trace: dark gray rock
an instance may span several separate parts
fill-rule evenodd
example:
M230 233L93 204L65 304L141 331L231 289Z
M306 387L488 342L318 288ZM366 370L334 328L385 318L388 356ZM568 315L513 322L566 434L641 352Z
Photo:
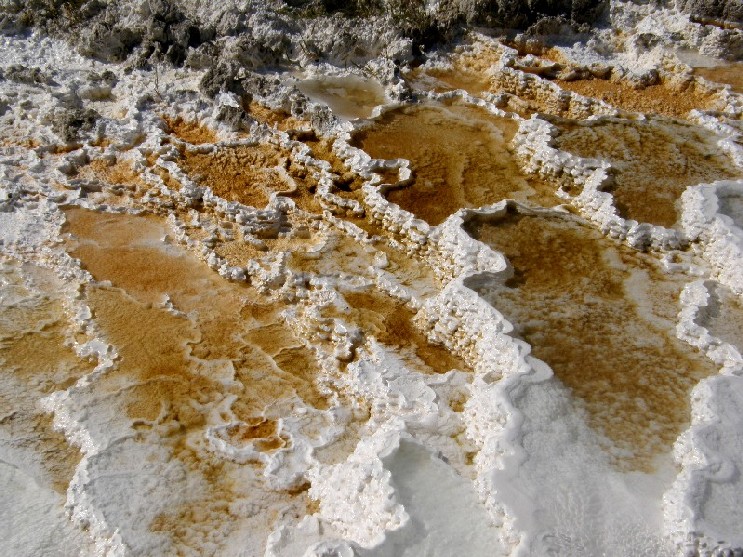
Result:
M201 93L208 97L213 97L222 92L230 92L236 94L239 98L246 92L239 77L240 67L238 63L233 61L222 61L209 68L201 80L199 86Z
M220 106L217 116L218 120L223 122L229 126L233 131L246 130L250 128L251 121L244 109L236 107L226 106Z
M44 72L39 67L28 67L17 65L13 65L7 68L6 68L3 74L5 79L28 85L50 85L54 84L54 81L50 75Z
M316 48L318 61L324 58L326 45L309 45L304 31L314 27L336 30L329 59L338 59L338 50L359 51L352 58L374 57L374 52L364 53L364 46L358 38L369 25L383 25L411 39L416 46L445 42L455 37L469 24L525 28L546 17L561 16L572 22L591 23L602 14L609 0L441 0L432 13L425 0L274 0L225 9L223 14L215 5L216 16L212 22L197 21L195 15L186 14L188 3L171 0L161 0L108 2L101 0L7 0L0 5L0 29L9 32L32 28L57 36L65 37L78 46L81 54L107 61L121 61L134 56L136 66L146 65L153 57L178 66L190 59L194 64L204 64L204 58L193 53L205 44L229 37L239 37L240 59L250 70L285 63L298 50Z
M527 27L545 18L563 17L572 23L583 23L592 24L601 21L607 10L609 2L605 0L528 0L524 1L514 0L492 0L490 10L495 21L500 22L506 27Z
M73 108L75 109L60 109L56 112L52 126L53 132L67 143L71 143L78 140L81 132L88 132L92 130L100 116L95 110L89 109Z
M148 56L156 52L176 66L185 62L188 48L197 46L214 37L214 30L188 18L178 7L178 3L171 0L149 0L146 4L146 10L133 10L132 2L106 2L99 0L29 0L25 2L11 0L0 5L0 32L15 33L25 29L38 29L51 35L65 37L78 46L82 54L106 61L123 61L139 47L146 48Z
M743 0L677 0L676 5L679 10L689 15L703 23L709 23L721 25L732 24L735 26L743 26Z

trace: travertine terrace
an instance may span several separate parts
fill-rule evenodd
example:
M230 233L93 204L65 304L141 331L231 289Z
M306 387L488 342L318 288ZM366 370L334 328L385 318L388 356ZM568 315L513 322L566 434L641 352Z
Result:
M447 106L434 105L399 109L387 112L368 129L363 129L354 138L354 144L376 159L404 158L410 161L413 176L411 182L404 187L386 190L387 199L432 225L439 225L459 208L477 208L510 198L551 206L561 203L554 193L554 187L523 174L509 145L518 127L518 122L511 118L492 114L478 107L457 105Z
M717 372L717 367L694 348L676 338L674 326L678 311L678 296L684 284L684 277L662 270L654 259L607 240L578 219L563 214L546 212L534 214L509 214L492 222L471 223L467 228L471 235L505 255L513 267L513 276L502 283L479 285L476 290L516 326L514 332L532 346L532 353L550 365L556 376L586 408L590 423L611 439L612 452L619 466L647 468L656 454L668 451L689 420L689 393L699 380Z
M580 14L573 1L556 2L554 18L493 2L491 14L463 2L399 5L388 0L333 8L329 2L226 2L212 7L190 0L126 1L119 3L50 3L37 11L13 2L0 11L0 555L105 557L188 555L291 557L539 557L716 557L741 555L743 524L743 102L737 73L743 38L734 10L677 3L587 2Z
M677 205L682 193L691 185L741 177L741 172L717 145L724 137L700 127L680 122L655 118L641 121L610 119L587 123L564 122L554 144L560 149L584 158L606 160L610 165L610 180L603 186L612 196L619 214L625 218L660 226L673 227L679 219Z

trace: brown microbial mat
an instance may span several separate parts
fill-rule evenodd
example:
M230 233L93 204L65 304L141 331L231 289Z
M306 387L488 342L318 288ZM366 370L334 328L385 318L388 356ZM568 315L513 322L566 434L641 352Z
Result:
M81 455L78 449L68 444L63 434L52 428L52 416L44 413L38 405L39 400L55 391L65 389L84 376L92 372L95 364L78 357L73 350L64 301L60 295L61 284L49 271L33 265L10 261L0 263L0 298L3 303L3 310L0 314L0 409L0 432L5 450L3 458L20 457L26 472L40 487L53 489L60 494L60 508Z
M344 292L343 296L349 306L349 312L340 316L358 326L365 335L370 335L384 345L398 349L398 354L414 369L419 369L424 372L445 373L453 369L470 370L464 362L441 345L430 342L427 338L413 323L414 312L401 301L379 291L363 291L359 292Z
M690 87L682 91L661 83L641 88L636 88L630 83L598 79L582 79L566 81L558 79L554 81L562 88L590 98L601 100L622 110L650 114L656 114L671 117L685 117L692 109L705 109L712 108L715 102L713 96L708 92Z
M486 75L453 65L449 68L416 68L412 70L405 76L414 89L442 93L454 90L464 90L475 97L491 90L490 79Z
M208 144L215 143L218 139L214 130L196 121L185 120L181 117L172 118L170 117L163 117L168 129L168 132L172 134L176 137L184 141L195 145L200 144Z
M406 158L412 162L413 178L411 185L390 190L386 195L388 199L432 225L438 225L460 208L476 208L510 198L546 206L560 204L551 186L523 174L509 144L518 127L516 122L510 119L497 117L479 108L455 105L451 106L430 105L421 107L405 107L386 113L371 126L355 134L352 142L376 159Z
M316 159L328 162L331 166L330 170L333 175L334 189L334 193L343 197L354 198L359 197L358 191L364 183L364 179L356 173L352 172L348 166L335 153L332 148L333 142L333 138L321 138L313 137L302 141L311 149L311 156Z
M73 208L66 211L68 223L64 229L72 235L68 249L98 281L110 281L112 289L93 288L91 296L99 299L100 312L96 314L95 321L100 325L105 319L128 320L127 315L143 311L153 323L169 322L162 327L164 334L170 329L182 331L173 341L160 340L150 343L142 339L134 344L122 340L122 345L138 350L149 345L173 362L154 365L156 369L184 369L196 365L193 361L184 367L181 346L189 345L189 354L203 360L229 358L238 371L242 369L238 362L255 356L263 369L274 369L276 376L267 381L273 392L262 393L268 401L280 396L292 396L296 390L308 404L326 405L325 400L315 389L313 379L318 371L317 366L304 366L302 377L276 366L274 358L303 345L284 324L280 316L281 304L265 306L252 290L243 285L227 281L182 248L162 241L169 231L160 218L119 214L109 214ZM127 335L123 331L143 321L136 319L134 323L122 322L111 328L111 335ZM181 313L174 314L158 307L167 301ZM131 335L147 336L147 332L132 330ZM129 308L126 312L115 310L116 305ZM272 332L268 338L264 331L268 327ZM142 356L144 363L151 360L150 356ZM165 352L157 346L171 346ZM130 359L139 361L140 356L132 355ZM259 393L258 385L254 385L254 394Z
M743 93L743 62L737 62L718 66L704 67L700 67L694 68L694 74L713 82L725 85L730 85L732 91L738 93Z
M323 276L339 276L343 275L354 276L369 276L369 267L374 264L374 249L367 245L362 244L350 237L337 233L331 233L322 245L313 250L292 252L288 264L289 268L295 271L315 274Z
M654 259L614 243L595 230L568 216L528 216L509 213L502 220L491 223L470 223L467 228L471 235L506 255L514 269L515 275L502 285L491 280L477 286L478 292L514 324L516 334L531 344L534 355L549 364L557 376L585 405L591 425L611 441L611 452L621 468L651 470L654 455L669 451L677 437L687 426L690 418L689 394L699 380L717 372L717 368L700 353L675 336L675 320L679 309L678 298L685 277L672 277L662 273Z
M157 435L158 443L172 451L173 458L182 463L192 479L194 507L164 512L151 526L152 530L169 534L176 546L208 543L208 532L233 521L229 504L252 496L251 472L200 447L217 405L224 408L219 415L234 424L227 436L241 447L250 442L256 451L269 452L280 450L285 440L271 429L273 421L266 414L277 402L299 400L312 407L323 409L329 405L317 382L321 372L312 352L291 332L280 312L285 308L279 303L268 303L248 287L226 281L185 250L161 240L170 232L161 218L121 214L108 214L74 208L66 210L67 249L99 282L85 287L84 300L92 310L94 330L115 347L118 357L114 367L94 385L99 393L117 393L117 400L143 439ZM245 518L256 522L255 531L269 532L268 516ZM192 539L201 531L205 540ZM206 510L191 512L197 506Z
M392 273L401 284L421 293L437 294L443 286L436 277L433 268L424 261L400 249L396 249L384 241L384 239L374 243L374 247L386 256L386 265L382 268L387 272Z
M218 239L215 243L213 248L215 253L222 258L229 264L235 266L244 266L251 260L260 260L270 253L284 252L301 253L315 249L319 244L320 240L309 235L300 237L296 236L282 236L274 238L261 238L260 243L254 244L249 242L238 232L233 239ZM197 228L186 232L190 238L199 238L193 231L201 230Z
M290 167L289 153L273 145L220 146L209 152L186 151L179 163L190 178L200 185L210 187L215 194L229 201L234 201L259 208L265 207L272 192L292 192L296 187L286 179L280 168Z
M248 106L247 111L250 116L257 121L282 131L287 131L304 130L311 131L312 129L310 122L294 117L290 113L280 110L273 110L253 100Z
M612 119L586 123L564 121L557 125L562 131L555 141L556 147L582 157L607 160L612 166L613 178L606 188L613 196L615 205L621 216L641 222L670 227L678 221L677 201L688 186L737 177L742 173L716 144L720 137L700 127L678 121L662 119L636 120L621 120Z
M297 88L311 99L317 102L327 105L337 117L345 119L367 118L371 116L374 107L385 104L386 100L384 89L376 80L354 76L338 77L327 76L296 81Z
M113 190L126 191L136 194L148 189L148 185L140 174L135 171L131 162L124 159L120 159L112 161L101 159L96 159L81 168L78 174L79 178L84 178L98 180L106 184Z

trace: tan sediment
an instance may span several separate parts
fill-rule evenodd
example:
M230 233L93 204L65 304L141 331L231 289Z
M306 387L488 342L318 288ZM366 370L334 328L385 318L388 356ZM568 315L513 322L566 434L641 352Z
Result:
M103 136L100 137L90 142L90 145L96 147L100 148L101 151L112 144L112 140L110 138Z
M628 120L611 120L582 124L565 121L557 126L563 130L554 142L557 147L582 157L599 158L609 161L613 168L613 183L606 189L614 196L616 208L623 217L643 222L669 227L674 225L678 218L676 202L688 186L722 179L738 177L742 174L715 144L719 137L701 127L673 120L651 119L646 121Z
M186 501L163 512L154 519L149 528L154 532L164 534L171 539L173 555L214 555L217 548L228 547L233 536L239 536L240 547L256 554L264 549L266 533L270 532L277 519L277 509L302 517L307 511L306 492L273 491L265 488L257 478L253 467L215 458L205 451L196 450L189 445L185 435L173 444L173 457L185 464L191 477L191 488Z
M672 117L684 117L693 109L710 109L716 101L710 93L691 86L682 91L669 85L661 83L638 89L628 82L598 79L582 79L567 81L558 79L553 81L564 89L569 90L584 96L600 100L625 111L662 115Z
M0 142L0 147L20 147L28 149L33 149L38 147L42 144L38 140L31 138L20 138L16 139L12 138L3 138Z
M167 116L162 116L168 128L168 132L172 134L176 137L184 141L195 145L216 143L218 139L215 131L197 121L186 120L181 117L172 118Z
M297 393L305 396L308 403L325 404L324 397L317 392L313 381L320 370L310 353L302 351L303 345L283 323L279 313L282 308L280 304L268 311L259 301L260 297L245 285L228 282L182 248L165 244L160 240L167 232L162 220L157 217L109 214L73 208L66 210L68 221L66 228L74 237L68 249L98 281L107 281L124 291L92 289L89 297L99 299L93 306L111 317L96 314L95 321L103 327L104 320L111 320L110 333L114 345L130 346L126 336L138 335L133 345L145 353L130 356L131 364L143 369L170 370L194 368L191 357L207 360L229 358L238 375L247 374L245 385L253 385L245 395L266 402ZM150 321L165 333L169 330L179 331L175 346L165 339L152 340L141 324ZM288 349L296 349L297 358L301 358L301 375L296 367L278 365L274 357L281 359L281 352ZM196 321L173 315L165 310L151 306L161 304L167 298L180 311L198 316ZM147 353L151 348L167 360L154 363L156 357ZM130 315L140 315L134 322L114 322ZM272 327L272 332L266 338L265 327ZM258 368L272 376L261 377ZM183 354L187 344L189 357ZM135 329L124 332L128 326Z
M493 92L489 70L500 61L501 55L500 49L493 45L480 44L476 47L464 52L452 54L450 58L451 66L447 68L415 68L404 76L415 87L436 92L445 92L458 89L462 89L476 97L485 92Z
M348 274L359 276L369 276L368 267L373 264L373 254L374 250L370 247L362 244L347 236L340 233L334 233L327 240L320 250L304 251L298 251L292 252L288 263L289 267L297 271L329 276Z
M178 182L168 170L159 166L151 165L153 170L163 181L166 186L173 191L179 191L183 185L179 182Z
M204 153L185 151L179 163L190 178L200 185L210 187L213 193L229 201L235 201L258 208L264 208L271 194L276 193L292 199L300 209L315 213L321 212L321 208L314 195L316 184L306 168L293 160L290 152L270 144L260 144L253 146L221 146L212 151Z
M440 285L434 274L433 269L416 256L390 245L386 231L379 226L362 218L349 218L347 219L366 231L374 239L370 244L360 242L339 232L333 233L321 247L306 244L299 249L293 250L287 264L291 270L327 276L352 275L373 278L374 273L369 267L378 267L391 274L401 284L417 292L436 292Z
M398 353L412 368L435 373L445 373L453 369L470 370L464 362L441 345L430 342L426 337L413 323L414 312L403 303L382 292L376 291L365 291L357 292L350 291L342 293L350 308L350 313L341 315L355 324L367 335L374 336L378 342L398 349Z
M263 144L258 146L222 147L211 153L195 153L187 151L183 153L183 168L198 184L211 187L215 194L227 199L258 207L264 207L271 192L276 192L292 199L301 210L318 214L322 212L322 207L314 195L317 185L317 176L304 165L293 159L290 152L273 145ZM260 121L289 132L294 139L301 141L310 147L313 157L330 163L337 194L346 197L358 197L355 193L363 183L363 179L351 171L335 154L332 149L333 138L319 138L312 129L310 122L297 119L284 112L271 110L253 101L250 106L250 114ZM279 165L292 177L293 183L288 183L276 169Z
M702 67L694 68L694 74L702 77L710 81L717 83L730 85L732 92L743 93L743 61L733 63L709 67Z
M228 427L226 432L228 437L233 444L237 446L246 442L251 442L256 449L263 452L269 452L277 450L286 445L286 440L282 439L278 434L278 425L277 421L263 418L253 418L243 424L236 424Z
M41 395L37 393L22 393L17 389L11 393L0 387L0 403L4 411L0 418L0 431L5 436L14 438L13 447L17 450L26 452L31 455L29 462L36 460L43 475L39 482L40 486L51 488L64 498L82 456L79 450L70 444L62 433L54 430L52 415L40 413L36 406ZM29 470L31 475L35 471Z
M296 227L303 227L306 231L306 237L291 236L272 238L262 238L261 247L257 247L241 238L239 233L234 240L220 240L215 243L214 251L231 265L242 266L246 265L249 260L261 259L270 253L287 252L293 253L310 251L315 248L319 240L311 235L306 225L299 223Z
M248 261L258 259L265 256L267 252L259 249L241 239L226 241L220 241L215 244L214 249L215 253L225 260L229 264L235 266L242 266L246 265ZM189 237L193 237L189 232Z
M345 220L354 224L366 232L371 237L379 236L381 237L385 237L385 230L378 224L372 221L368 213L363 216L346 216Z
M678 435L687 427L690 417L689 393L699 380L717 372L716 367L698 352L675 337L675 318L678 311L678 296L685 278L665 275L650 256L634 252L603 237L600 233L567 217L541 217L510 214L501 221L490 224L472 224L467 228L470 234L505 254L515 269L515 276L504 285L493 284L479 288L479 292L515 325L517 334L532 345L534 355L548 363L558 377L585 404L591 425L607 437L623 454L614 454L618 467L650 471L654 455L669 451Z
M413 88L438 93L448 92L454 90L464 90L475 97L483 93L491 91L490 79L486 75L455 65L450 68L432 68L428 69L416 68L406 74L405 78L412 84Z
M123 306L133 306L127 311L111 311L112 319L117 315L136 315L142 311L148 315L130 325L135 327L149 319L156 323L164 320L163 331L181 329L179 345L188 344L190 356L204 360L224 358L230 359L237 375L248 388L234 406L235 412L245 416L252 415L273 400L298 394L310 404L326 406L326 400L313 385L319 369L313 357L284 325L279 314L280 304L268 311L249 288L224 280L184 250L159 242L167 231L159 218L125 215L111 215L71 208L67 212L69 231L78 238L78 246L71 248L71 254L79 258L96 280L109 280L114 286L124 289L127 295L118 302ZM163 310L145 307L138 309L131 297L144 304L160 303L167 296L180 311L198 313L198 322L176 318ZM194 367L191 362L183 363L181 349L172 346L168 350L168 362L159 363L157 368L170 369ZM285 349L295 349L300 366L276 364ZM169 346L165 339L152 342L152 349L163 351L157 346ZM111 328L118 330L111 333L115 338L127 324L122 322ZM144 351L151 342L142 337L138 341ZM266 338L264 327L274 327L273 332Z
M440 93L461 89L476 97L483 97L485 93L497 94L495 101L501 109L516 113L525 118L537 113L551 114L557 116L584 118L589 115L580 103L567 103L562 99L544 82L518 79L518 74L510 71L506 72L492 69L501 59L501 51L495 46L482 44L468 52L452 54L449 59L450 63L449 67L416 68L407 73L405 77L415 89ZM537 55L537 65L519 65L518 60L512 69L528 74L534 74L549 79L553 78L572 64L565 60L556 49L537 43L528 47L528 54ZM518 50L520 57L527 53L522 46L505 40L505 44Z
M311 172L308 171L306 167L298 163L292 159L288 165L287 171L294 181L296 187L294 191L289 192L285 192L281 195L291 198L300 209L307 212L318 214L322 213L322 207L315 196L317 185L317 181Z
M83 267L91 273L97 281L109 280L114 287L122 288L131 296L145 303L161 303L164 294L198 296L202 288L212 283L210 275L203 273L194 276L194 259L179 251L168 251L169 246L160 240L167 232L158 217L109 214L76 208L65 209L67 221L62 231L71 233L78 240L69 248L70 254L81 260Z
M63 145L53 145L51 153L55 155L67 154L76 150L81 147L81 143L71 143Z
M550 206L558 204L553 188L537 179L526 176L521 172L515 157L510 150L509 143L517 129L517 123L509 119L496 117L479 108L453 105L449 107L440 106L408 107L388 112L376 121L374 126L357 133L352 142L373 157L381 159L404 158L411 160L413 179L409 186L391 190L386 194L389 200L433 225L439 224L458 209L479 207L509 198Z
M217 395L218 385L207 378L193 373L188 359L187 346L199 340L198 330L189 319L171 314L163 309L140 303L119 290L102 288L89 288L86 293L86 299L93 312L93 318L109 343L116 347L119 357L119 371L131 375L136 385L131 389L127 412L133 420L156 421L162 413L168 413L168 418L187 428L204 425L204 416L191 405L189 401L207 402Z
M438 279L437 279L431 266L415 256L408 253L392 247L383 240L374 243L374 247L385 254L387 259L387 265L384 270L394 275L397 280L402 284L417 291L425 291L436 292L442 287Z

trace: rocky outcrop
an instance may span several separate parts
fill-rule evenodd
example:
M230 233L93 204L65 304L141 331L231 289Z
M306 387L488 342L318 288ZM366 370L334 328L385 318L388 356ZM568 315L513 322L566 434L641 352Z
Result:
M677 0L676 5L679 10L688 14L702 23L707 23L725 26L743 27L743 0Z
M28 2L11 0L0 5L0 32L11 34L33 29L70 40L83 55L111 62L127 60L139 67L151 61L166 61L177 66L191 63L203 65L215 60L213 56L227 46L243 53L241 61L250 69L287 63L299 59L336 63L340 55L350 58L341 62L355 63L379 56L382 45L390 44L391 35L408 39L415 49L450 40L469 25L485 25L498 27L525 28L547 18L559 17L571 23L592 23L604 13L609 0L440 0L434 3L417 0L355 0L348 2L333 0L268 0L254 3L224 2L207 11L200 3L188 0L131 0L119 2L103 2L99 0L32 0ZM229 40L237 41L238 45L225 45Z
M572 22L592 24L603 15L609 4L608 0L489 0L481 7L477 19L497 26L513 28L525 28L537 22L546 17L563 17Z

